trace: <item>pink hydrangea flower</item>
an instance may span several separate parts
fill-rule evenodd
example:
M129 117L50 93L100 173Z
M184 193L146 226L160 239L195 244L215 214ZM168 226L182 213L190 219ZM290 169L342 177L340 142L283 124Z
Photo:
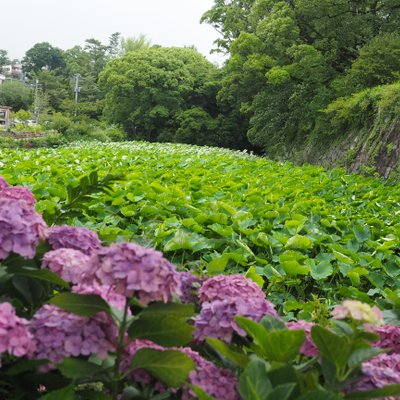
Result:
M266 315L278 316L273 305L265 299L254 297L249 298L229 298L226 300L218 300L203 303L201 309L200 313L195 319L195 330L193 334L196 341L201 341L208 337L218 338L230 344L234 332L242 336L246 336L246 332L240 328L234 319L234 316L243 316L258 322Z
M381 354L367 361L362 364L362 376L358 381L352 384L351 388L349 388L348 392L364 391L377 389L389 385L400 384L400 354L392 353L394 354ZM395 400L399 397L385 397L384 400Z
M200 354L187 347L182 347L177 349L192 358L196 365L196 369L189 373L189 383L195 386L199 386L201 388L208 394L217 400L239 400L240 398L237 389L237 380L233 373L230 370L219 368L209 361L200 356ZM191 390L191 389L185 386L183 389L182 400L190 400L198 398Z
M0 354L5 353L19 357L27 355L28 356L32 355L35 349L35 347L32 334L28 330L27 325L30 323L26 319L16 316L13 306L9 303L5 302L6 303L0 303Z
M199 297L202 302L211 302L215 300L226 300L229 298L254 298L265 299L265 294L256 283L239 274L232 275L220 275L207 279L203 284L199 290Z
M81 251L69 248L60 248L60 249L49 251L43 257L41 267L50 269L53 272L60 276L64 280L75 284L80 282L89 259L89 256L81 252Z
M339 319L351 318L357 321L369 324L375 326L380 326L383 322L383 317L381 312L378 307L374 306L372 307L365 303L355 300L344 300L342 304L335 307L331 314L334 318Z
M378 334L380 337L380 339L373 343L374 346L386 349L390 349L390 353L395 353L400 354L400 326L390 325L386 324L379 327L374 327L371 332Z
M5 188L9 187L9 185L5 179L3 178L5 177L0 176L0 191L4 190Z
M160 301L167 302L171 301L174 295L181 295L180 283L179 276L174 266L163 257L161 253L152 249L148 249L133 243L117 243L99 250L91 257L87 275L92 279L97 279L101 284L114 287L116 292L128 297L136 295L142 304L147 304L152 301Z
M48 359L52 364L56 364L62 361L64 357L88 356L94 354L100 358L105 359L109 352L115 350L116 336L117 329L113 324L111 318L104 319L104 315L95 316L90 318L77 315L65 312L53 305L43 305L35 314L30 322L29 329L33 336L36 349L33 355L35 359Z
M311 328L316 324L302 320L297 321L292 321L287 323L287 327L292 330L300 329L298 330L304 330L306 335L306 339L300 349L300 353L306 356L311 357L316 357L319 353L318 349L313 342L311 336Z
M25 258L33 258L36 252L36 248L40 241L46 238L46 233L47 227L40 214L36 212L33 206L23 199L15 199L8 196L2 196L3 190L0 194L0 259L5 259L13 252Z
M76 227L63 225L61 226L54 226L49 229L48 236L48 240L53 250L61 248L69 248L78 250L85 254L90 255L97 250L101 248L101 243L96 233L85 227Z

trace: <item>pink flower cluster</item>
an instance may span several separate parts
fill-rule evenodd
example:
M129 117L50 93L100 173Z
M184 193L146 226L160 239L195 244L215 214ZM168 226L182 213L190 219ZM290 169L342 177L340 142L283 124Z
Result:
M121 371L126 373L129 369L132 361L137 351L143 348L150 348L161 351L166 350L179 350L191 358L195 363L195 369L189 373L189 384L198 386L217 400L236 400L240 399L237 390L237 381L234 375L231 371L217 367L211 362L200 356L200 354L187 347L171 348L167 348L157 345L150 341L137 339L127 346L124 353L121 365ZM155 388L160 392L165 392L165 386L159 382L154 382L154 380L145 370L136 370L129 375L130 379L147 384L151 383L155 384ZM182 387L182 400L191 400L197 398L188 386Z
M33 355L34 359L47 359L55 364L60 362L66 357L88 356L94 354L101 358L106 358L109 352L115 350L115 339L116 331L114 325L110 325L109 321L102 318L92 317L93 318L83 317L62 311L58 307L51 305L44 305L35 314L29 325L30 332L33 336L36 349Z
M82 275L89 260L89 256L81 252L81 251L70 248L59 248L59 249L50 251L45 254L42 260L41 268L47 268L58 275L66 281L76 284L82 280Z
M376 305L372 307L367 304L357 300L344 300L340 305L336 306L332 312L332 316L337 319L343 319L350 318L361 323L368 324L374 326L378 326L382 324L383 320L382 313Z
M195 326L194 337L197 341L201 341L208 337L218 338L228 343L230 343L235 332L243 337L247 334L238 326L233 317L240 315L258 322L266 315L278 316L273 304L266 300L265 295L259 287L253 282L241 275L240 274L227 276L216 276L205 281L199 290L199 297L202 302L200 314L195 319Z
M0 176L0 259L6 259L12 252L27 258L33 258L40 240L45 239L47 227L40 214L34 210L35 200L31 192L27 189L23 187L12 187Z
M48 237L48 241L54 250L62 248L66 248L78 250L86 255L90 255L97 250L101 248L101 243L96 233L85 227L75 227L64 225L60 226L54 226L49 228Z
M27 320L16 316L14 309L10 303L4 302L6 303L0 303L0 354L7 352L8 354L20 357L27 355L32 355L35 349L35 347L32 334L29 332L27 327L29 323Z
M389 353L395 353L400 354L400 326L386 324L379 327L373 327L372 331L380 336L380 339L374 343L374 347L379 347L384 349L388 349Z
M95 280L106 286L113 286L116 292L127 297L137 296L142 304L147 304L152 301L161 301L166 302L171 301L174 295L179 296L181 293L179 275L173 265L163 257L161 253L152 249L148 249L133 243L118 243L111 246L102 248L93 254L89 261L86 278L89 282Z
M351 388L351 392L356 391L361 391L377 389L389 385L400 384L400 354L393 353L395 354L381 354L367 361L362 364L362 376ZM385 397L386 400L393 400L398 399L398 397Z

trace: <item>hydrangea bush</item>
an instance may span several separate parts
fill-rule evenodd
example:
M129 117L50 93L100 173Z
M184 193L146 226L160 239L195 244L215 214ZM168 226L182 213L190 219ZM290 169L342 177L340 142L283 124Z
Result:
M348 300L332 309L332 319L323 325L307 321L283 321L258 284L240 275L197 276L188 271L180 271L157 251L131 243L119 243L103 246L96 233L82 227L62 226L49 227L35 210L35 200L28 189L11 186L0 176L0 357L0 399L110 399L114 400L145 399L256 400L291 399L312 400L374 398L397 399L400 395L400 326L383 322L383 315L379 309L353 300Z

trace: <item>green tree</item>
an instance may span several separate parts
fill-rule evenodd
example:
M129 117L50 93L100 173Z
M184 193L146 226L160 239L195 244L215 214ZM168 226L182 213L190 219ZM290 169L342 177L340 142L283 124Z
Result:
M121 54L125 54L129 52L141 50L151 47L151 40L147 39L145 35L142 34L137 37L132 37L122 38L121 43Z
M368 43L360 49L359 56L353 63L348 74L348 80L356 90L358 90L383 84L388 84L400 80L400 35L396 33L389 33L376 36Z
M23 70L30 75L34 72L38 72L42 70L47 70L54 71L59 74L65 73L66 63L64 57L63 51L61 49L54 47L47 42L44 42L35 44L31 49L26 52L25 56L22 61Z
M5 65L7 65L11 63L10 59L8 57L8 52L6 50L0 49L0 68ZM1 69L0 71L1 73Z
M179 118L185 110L195 107L202 107L206 104L215 104L215 99L209 99L210 92L209 87L217 71L216 67L195 50L188 48L150 48L127 53L122 59L111 60L100 76L100 83L106 92L105 103L105 114L111 122L121 123L126 131L131 137L144 139L149 141L164 140L173 141L176 130L179 126ZM212 112L209 108L206 112Z
M292 153L298 145L302 145L310 138L318 134L324 115L321 111L343 90L356 90L359 83L350 84L342 78L348 74L369 84L378 84L386 79L392 81L397 76L397 45L393 35L400 23L400 8L397 0L380 1L372 0L340 0L336 1L320 0L215 0L213 7L203 15L202 21L210 23L221 33L221 38L216 42L217 50L229 51L229 57L223 69L222 87L218 94L219 105L224 105L229 121L239 120L242 128L247 131L248 137L253 144L260 147L272 157L282 157ZM373 39L379 35L383 37L376 43ZM377 61L380 56L381 64Z
M32 89L23 83L18 81L8 81L0 85L0 104L11 107L15 113L21 109L28 109L32 103L33 99L32 93Z

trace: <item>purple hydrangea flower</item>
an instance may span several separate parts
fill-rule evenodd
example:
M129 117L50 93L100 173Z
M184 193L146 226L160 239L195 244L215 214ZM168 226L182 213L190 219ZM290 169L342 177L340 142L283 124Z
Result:
M0 191L0 259L4 259L8 257L11 252L18 254L25 258L33 258L36 252L36 248L40 240L46 239L46 233L47 227L40 214L36 212L33 206L23 199L15 199L8 196L3 196Z
M190 348L184 347L179 347L165 348L147 340L136 339L125 348L120 366L121 372L127 372L137 351L143 348L149 348L162 351L167 350L178 350L189 356L195 363L195 370L191 371L189 375L189 383L200 387L217 400L236 400L240 399L236 389L237 385L237 380L231 371L217 367L211 362L205 359ZM148 384L153 384L158 392L162 393L166 390L165 386L161 383L152 378L150 374L143 370L138 369L129 374L129 378L137 382ZM184 386L182 389L182 400L186 400L195 399L196 397L188 387Z
M258 322L266 315L271 315L277 318L277 314L272 303L264 299L256 297L242 298L229 298L226 300L218 300L203 303L200 314L195 318L195 323L194 340L201 341L208 337L218 338L230 344L234 332L242 336L246 336L246 332L238 326L233 317L236 316L243 316Z
M400 354L400 326L390 325L387 324L379 327L373 327L371 332L378 334L381 338L372 344L376 347L385 348L389 348L391 353L396 353Z
M89 256L77 250L69 248L59 248L59 249L47 252L43 257L41 267L50 269L50 270L58 275L67 282L78 283L82 280L82 276L84 272L89 259Z
M0 191L4 190L5 188L9 187L9 185L5 179L1 176L0 177Z
M103 359L107 357L108 352L115 350L116 336L117 330L110 317L104 320L104 313L100 313L99 317L95 316L90 318L80 316L65 312L53 305L43 305L36 313L30 322L30 330L33 336L36 349L32 358L39 359L48 359L51 363L56 364L62 361L64 357L88 356L94 354L98 357Z
M198 386L204 390L208 394L212 396L217 400L239 400L240 397L237 391L237 380L233 373L229 370L216 367L213 363L200 356L200 354L187 347L182 348L176 348L192 358L196 365L195 370L191 371L189 375L189 383L193 385ZM189 400L198 398L186 385L183 389L182 400Z
M14 309L10 303L4 302L6 303L0 303L0 354L6 352L11 355L19 357L27 355L28 356L32 355L35 349L35 347L32 334L28 330L27 326L30 322L25 319L16 316Z
M147 304L152 301L160 301L167 302L171 300L174 295L180 296L181 292L179 276L174 266L163 257L161 253L152 249L148 249L133 243L118 243L98 250L91 258L89 264L88 275L98 280L101 284L114 287L116 292L128 297L135 295L138 297L142 304Z
M207 279L203 284L199 290L199 297L202 302L211 302L215 300L226 300L230 298L234 299L239 298L252 298L265 299L265 294L256 283L239 274L232 275L220 275Z
M350 392L371 390L381 388L388 385L400 384L400 354L392 353L394 354L381 354L367 361L362 364L362 376L357 382L353 383L349 391ZM395 400L399 397L385 397L386 400Z
M20 186L11 186L1 187L1 183L0 185L0 196L3 197L12 199L17 200L22 200L26 202L28 206L33 207L34 207L36 201L31 191L28 189L24 187Z
M300 349L300 353L306 355L304 356L313 357L318 356L319 352L317 348L313 342L311 336L311 328L316 324L302 320L297 321L292 321L287 323L287 327L292 330L304 330L306 335L306 339L301 348Z
M48 236L48 240L54 251L55 250L61 248L69 248L78 250L85 254L90 255L97 250L101 248L101 243L96 233L85 227L76 227L64 225L60 226L54 226L49 229Z
M196 276L189 272L183 272L179 274L181 285L181 290L182 294L180 297L181 301L186 304L191 303L196 304L199 300L197 292L205 280L209 278L206 276Z

